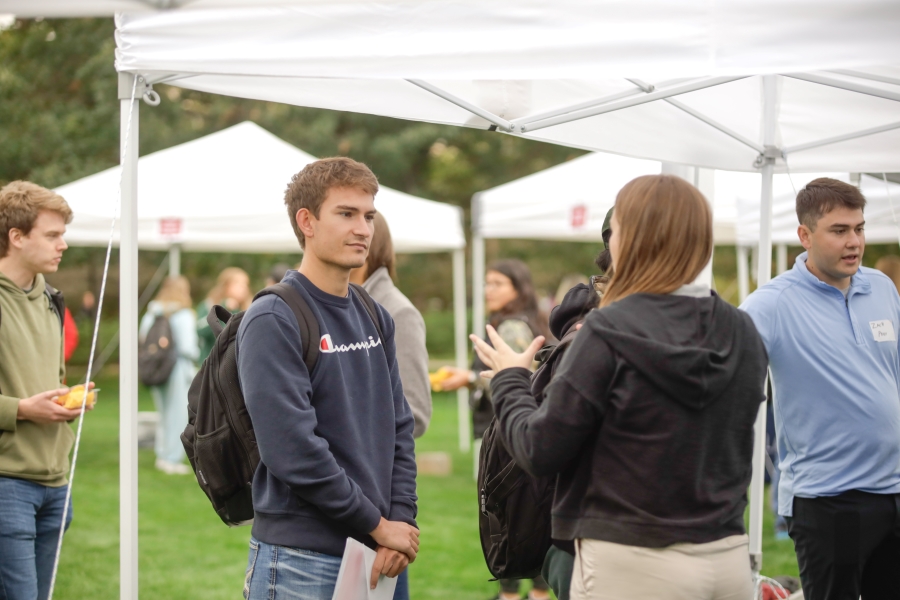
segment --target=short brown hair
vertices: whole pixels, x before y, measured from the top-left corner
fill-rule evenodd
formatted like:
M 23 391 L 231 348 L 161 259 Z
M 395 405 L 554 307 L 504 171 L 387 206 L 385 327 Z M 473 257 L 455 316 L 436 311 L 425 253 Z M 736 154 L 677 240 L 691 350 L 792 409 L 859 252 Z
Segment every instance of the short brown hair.
M 285 192 L 285 202 L 291 223 L 301 247 L 305 249 L 305 237 L 296 222 L 296 214 L 300 209 L 306 208 L 318 219 L 321 205 L 331 188 L 356 188 L 375 196 L 379 190 L 377 178 L 367 165 L 346 157 L 333 157 L 319 160 L 306 165 L 301 171 L 293 176 Z
M 617 196 L 614 215 L 617 222 L 618 254 L 615 258 L 614 272 L 606 289 L 601 302 L 602 307 L 635 293 L 667 294 L 692 281 L 697 277 L 709 261 L 713 251 L 712 216 L 708 203 L 699 190 L 685 180 L 673 175 L 647 175 L 635 179 L 624 186 Z
M 367 277 L 372 275 L 375 271 L 382 267 L 387 268 L 389 274 L 392 279 L 396 280 L 395 261 L 395 255 L 390 230 L 386 220 L 382 214 L 376 212 L 374 219 L 374 232 L 370 244 L 366 261 L 367 273 Z
M 0 258 L 7 256 L 9 249 L 9 234 L 11 229 L 18 229 L 26 236 L 30 233 L 40 212 L 46 210 L 58 213 L 62 216 L 66 224 L 71 222 L 73 214 L 68 204 L 61 196 L 50 190 L 30 182 L 18 180 L 10 183 L 0 189 Z
M 867 201 L 856 186 L 831 178 L 819 178 L 810 182 L 798 192 L 796 200 L 796 211 L 799 222 L 808 227 L 811 231 L 815 231 L 818 220 L 837 207 L 864 210 Z

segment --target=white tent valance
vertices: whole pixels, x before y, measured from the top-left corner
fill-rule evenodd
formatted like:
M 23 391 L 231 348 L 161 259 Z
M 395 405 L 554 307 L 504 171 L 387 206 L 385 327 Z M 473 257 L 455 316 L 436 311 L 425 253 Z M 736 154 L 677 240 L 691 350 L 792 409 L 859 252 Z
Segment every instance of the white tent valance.
M 658 161 L 636 159 L 610 154 L 592 153 L 477 194 L 473 209 L 473 234 L 482 238 L 509 238 L 572 241 L 600 241 L 603 221 L 619 190 L 628 182 L 638 176 L 659 173 L 662 167 Z
M 138 160 L 138 190 L 141 200 L 138 207 L 138 244 L 143 249 L 164 249 L 176 244 L 188 251 L 299 252 L 299 246 L 282 200 L 290 177 L 316 158 L 294 147 L 254 123 L 248 121 L 192 141 L 144 156 Z M 390 226 L 396 252 L 446 252 L 466 247 L 461 208 L 416 197 L 382 186 L 376 197 L 376 208 L 384 214 Z M 75 216 L 67 231 L 66 240 L 71 245 L 99 246 L 108 243 L 110 220 L 118 193 L 120 168 L 115 167 L 62 186 L 56 190 L 72 205 Z

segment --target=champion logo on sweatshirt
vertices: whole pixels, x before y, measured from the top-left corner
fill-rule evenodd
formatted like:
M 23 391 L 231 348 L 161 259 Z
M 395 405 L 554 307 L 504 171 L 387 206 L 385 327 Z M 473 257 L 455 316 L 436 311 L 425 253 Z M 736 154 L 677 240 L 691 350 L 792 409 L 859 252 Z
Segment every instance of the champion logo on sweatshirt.
M 332 340 L 330 334 L 324 334 L 320 340 L 320 351 L 323 353 L 346 352 L 360 350 L 368 350 L 382 344 L 380 337 L 377 341 L 371 336 L 365 341 L 348 344 L 335 345 Z

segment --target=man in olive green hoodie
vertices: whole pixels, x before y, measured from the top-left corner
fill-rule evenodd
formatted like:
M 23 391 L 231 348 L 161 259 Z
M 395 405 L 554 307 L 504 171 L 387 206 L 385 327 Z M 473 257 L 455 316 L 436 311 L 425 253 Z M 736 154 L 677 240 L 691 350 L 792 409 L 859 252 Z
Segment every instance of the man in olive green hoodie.
M 68 458 L 74 437 L 69 422 L 78 417 L 80 411 L 66 409 L 53 402 L 53 397 L 65 394 L 62 327 L 42 274 L 56 272 L 66 246 L 63 236 L 73 214 L 64 199 L 51 191 L 29 182 L 15 181 L 0 189 L 0 598 L 11 600 L 42 600 L 47 597 L 67 491 Z

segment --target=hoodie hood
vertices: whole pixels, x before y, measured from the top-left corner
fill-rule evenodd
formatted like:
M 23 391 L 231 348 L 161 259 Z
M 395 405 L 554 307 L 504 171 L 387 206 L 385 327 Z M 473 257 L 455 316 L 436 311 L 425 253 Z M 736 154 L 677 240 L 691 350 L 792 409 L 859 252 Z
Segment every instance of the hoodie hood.
M 550 331 L 556 339 L 562 339 L 565 334 L 593 308 L 599 303 L 599 299 L 595 291 L 589 285 L 579 283 L 568 291 L 560 304 L 552 309 L 549 320 Z
M 748 328 L 741 321 L 748 317 L 713 294 L 704 298 L 669 295 L 634 294 L 589 315 L 586 325 L 603 340 L 626 362 L 640 373 L 667 396 L 690 409 L 701 410 L 717 400 L 733 379 L 750 344 L 761 343 L 747 335 Z
M 24 290 L 2 273 L 0 273 L 0 288 L 9 293 L 14 297 L 18 296 L 32 300 L 36 300 L 43 297 L 46 286 L 44 276 L 40 273 L 35 276 L 34 284 L 31 290 L 27 291 Z

